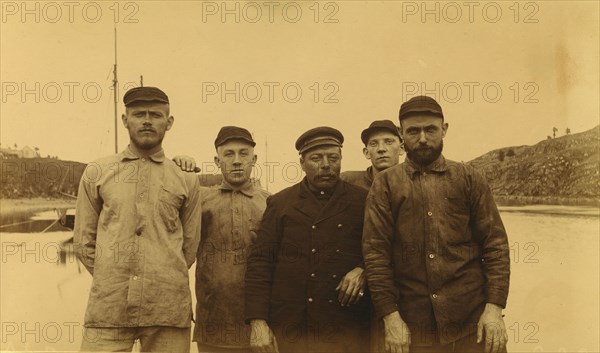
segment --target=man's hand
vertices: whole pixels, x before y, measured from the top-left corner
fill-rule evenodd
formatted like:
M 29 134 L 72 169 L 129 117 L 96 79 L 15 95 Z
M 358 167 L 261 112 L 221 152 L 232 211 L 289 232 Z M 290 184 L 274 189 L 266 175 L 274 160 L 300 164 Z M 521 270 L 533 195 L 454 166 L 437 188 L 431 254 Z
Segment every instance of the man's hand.
M 356 267 L 345 275 L 341 280 L 336 288 L 339 292 L 338 299 L 342 306 L 349 306 L 358 302 L 362 297 L 366 288 L 366 279 L 364 273 L 364 268 Z
M 385 329 L 385 349 L 387 353 L 409 353 L 409 348 L 411 341 L 411 334 L 409 329 L 405 322 L 402 319 L 397 311 L 396 311 L 383 318 Z
M 508 338 L 507 332 L 505 326 L 502 316 L 502 308 L 496 304 L 487 303 L 478 323 L 477 328 L 477 343 L 479 343 L 485 338 L 485 353 L 498 353 L 504 351 Z
M 251 338 L 250 342 L 253 352 L 260 353 L 279 353 L 276 339 L 272 331 L 268 325 L 265 320 L 251 320 Z
M 173 158 L 173 160 L 176 165 L 180 167 L 182 171 L 193 172 L 200 172 L 201 170 L 200 168 L 196 166 L 196 164 L 195 160 L 191 157 L 184 155 L 178 155 Z

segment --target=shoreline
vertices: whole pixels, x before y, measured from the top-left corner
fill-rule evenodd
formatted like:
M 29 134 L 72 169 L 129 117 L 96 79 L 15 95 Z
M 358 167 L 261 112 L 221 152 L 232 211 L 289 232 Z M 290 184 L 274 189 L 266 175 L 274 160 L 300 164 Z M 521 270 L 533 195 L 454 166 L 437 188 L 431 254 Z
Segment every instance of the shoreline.
M 49 211 L 56 209 L 70 208 L 75 207 L 75 199 L 59 198 L 46 198 L 38 197 L 36 198 L 0 199 L 0 225 L 10 224 L 29 219 L 34 214 L 38 212 Z
M 29 212 L 36 212 L 54 209 L 55 208 L 66 208 L 75 207 L 76 200 L 71 198 L 52 198 L 37 197 L 33 198 L 20 198 L 12 199 L 0 198 L 0 216 L 7 216 L 14 213 Z M 583 206 L 600 207 L 600 199 L 588 198 L 574 198 L 551 196 L 521 196 L 493 195 L 495 202 L 500 206 L 519 206 L 542 205 L 555 206 L 559 205 L 566 206 Z
M 573 198 L 553 196 L 517 196 L 497 195 L 493 195 L 493 197 L 498 206 L 531 206 L 535 205 L 556 206 L 577 206 L 596 207 L 600 207 L 600 199 L 588 198 Z

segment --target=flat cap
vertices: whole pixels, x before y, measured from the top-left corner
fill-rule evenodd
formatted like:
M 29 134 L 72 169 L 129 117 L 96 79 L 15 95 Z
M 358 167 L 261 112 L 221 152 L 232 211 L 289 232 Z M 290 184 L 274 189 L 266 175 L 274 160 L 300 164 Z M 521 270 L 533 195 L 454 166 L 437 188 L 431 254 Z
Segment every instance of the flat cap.
M 377 120 L 372 122 L 368 128 L 362 131 L 361 135 L 361 139 L 364 144 L 367 145 L 370 136 L 373 132 L 378 131 L 385 130 L 390 132 L 396 136 L 401 139 L 398 128 L 392 121 L 388 120 Z
M 168 96 L 161 90 L 155 87 L 146 87 L 136 87 L 131 89 L 126 92 L 123 98 L 124 105 L 127 106 L 137 102 L 157 102 L 169 104 Z
M 408 117 L 417 113 L 425 113 L 438 116 L 444 118 L 441 106 L 433 98 L 425 96 L 416 96 L 402 104 L 400 109 L 399 116 L 399 120 Z
M 322 126 L 311 129 L 302 134 L 297 140 L 295 144 L 295 147 L 298 151 L 301 154 L 316 147 L 323 146 L 335 146 L 342 147 L 344 137 L 340 131 L 331 127 Z
M 248 130 L 244 128 L 233 126 L 223 126 L 218 133 L 214 143 L 216 148 L 223 144 L 227 141 L 232 139 L 236 139 L 243 140 L 249 144 L 254 147 L 256 144 L 252 137 L 252 136 Z

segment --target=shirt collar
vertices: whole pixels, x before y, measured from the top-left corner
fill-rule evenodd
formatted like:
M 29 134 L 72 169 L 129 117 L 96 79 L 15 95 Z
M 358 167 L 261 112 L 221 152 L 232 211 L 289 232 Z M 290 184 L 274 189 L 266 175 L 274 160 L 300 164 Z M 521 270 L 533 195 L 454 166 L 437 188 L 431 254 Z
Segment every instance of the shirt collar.
M 245 195 L 246 196 L 252 198 L 254 195 L 254 187 L 252 181 L 250 180 L 243 186 L 240 188 L 234 188 L 228 183 L 223 179 L 221 184 L 217 187 L 221 190 L 228 191 L 238 191 Z
M 370 183 L 372 184 L 374 175 L 373 170 L 373 166 L 369 166 L 366 170 L 366 180 Z
M 440 154 L 440 155 L 435 161 L 430 164 L 426 166 L 421 166 L 415 163 L 407 157 L 406 159 L 407 172 L 411 177 L 418 173 L 435 173 L 442 174 L 448 170 L 447 164 L 444 156 Z
M 125 150 L 121 152 L 121 158 L 120 156 L 121 161 L 126 160 L 133 160 L 140 159 L 140 156 L 136 155 L 131 149 L 129 145 L 128 146 Z M 165 154 L 163 149 L 162 149 L 157 152 L 149 156 L 150 157 L 148 158 L 157 163 L 161 163 L 164 162 L 165 158 Z

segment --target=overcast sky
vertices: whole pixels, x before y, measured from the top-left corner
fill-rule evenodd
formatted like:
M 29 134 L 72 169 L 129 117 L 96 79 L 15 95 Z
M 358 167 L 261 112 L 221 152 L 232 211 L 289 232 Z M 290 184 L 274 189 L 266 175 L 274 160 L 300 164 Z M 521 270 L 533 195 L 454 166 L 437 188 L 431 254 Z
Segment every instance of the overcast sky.
M 282 176 L 285 164 L 298 161 L 293 142 L 304 130 L 325 124 L 340 129 L 345 136 L 343 170 L 367 168 L 368 164 L 361 152 L 360 132 L 373 120 L 390 119 L 397 123 L 399 104 L 417 94 L 427 94 L 439 100 L 450 126 L 443 153 L 450 159 L 467 161 L 491 150 L 506 146 L 533 144 L 552 134 L 552 127 L 579 133 L 599 124 L 599 6 L 597 1 L 484 2 L 426 2 L 396 1 L 367 2 L 359 1 L 316 2 L 172 1 L 96 2 L 2 2 L 0 71 L 2 86 L 0 141 L 3 145 L 38 146 L 42 155 L 57 155 L 62 159 L 87 162 L 114 152 L 114 117 L 111 85 L 114 56 L 114 22 L 118 30 L 119 118 L 123 111 L 122 96 L 128 86 L 137 85 L 142 74 L 146 85 L 159 86 L 169 95 L 175 123 L 163 142 L 167 155 L 186 154 L 205 164 L 212 162 L 214 137 L 222 125 L 240 125 L 254 132 L 260 162 L 277 162 L 272 190 L 287 186 Z M 119 120 L 119 151 L 127 145 L 128 137 Z M 294 167 L 287 169 L 288 181 L 296 181 Z

